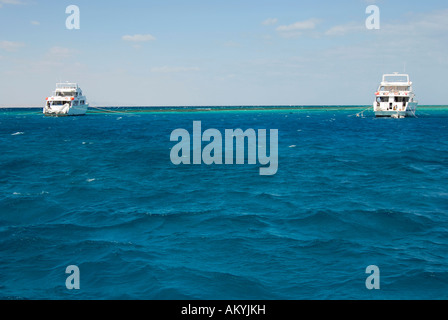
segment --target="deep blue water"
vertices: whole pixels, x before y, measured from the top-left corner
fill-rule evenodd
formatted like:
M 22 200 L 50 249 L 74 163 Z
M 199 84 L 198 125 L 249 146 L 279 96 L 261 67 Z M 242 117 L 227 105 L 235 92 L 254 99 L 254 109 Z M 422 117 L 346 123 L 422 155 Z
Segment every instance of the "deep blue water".
M 309 110 L 182 112 L 155 112 L 90 114 L 84 117 L 46 118 L 35 111 L 0 111 L 0 299 L 11 299 L 448 299 L 448 110 L 419 110 L 418 118 L 398 119 L 376 119 L 367 112 L 365 118 L 348 117 L 357 111 Z M 202 121 L 202 129 L 279 129 L 279 172 L 273 176 L 259 176 L 259 165 L 173 165 L 170 160 L 170 134 L 174 129 L 183 128 L 191 132 L 193 121 Z M 67 290 L 65 268 L 77 264 L 81 274 L 81 290 Z M 380 268 L 380 290 L 368 290 L 365 285 L 369 264 Z

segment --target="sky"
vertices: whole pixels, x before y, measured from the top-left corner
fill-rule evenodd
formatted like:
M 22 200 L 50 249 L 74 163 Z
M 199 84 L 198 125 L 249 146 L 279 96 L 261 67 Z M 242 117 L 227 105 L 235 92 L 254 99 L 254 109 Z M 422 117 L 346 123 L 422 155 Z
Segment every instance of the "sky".
M 448 71 L 448 2 L 444 0 L 344 0 L 340 1 L 304 0 L 145 0 L 110 1 L 100 0 L 0 0 L 0 106 L 42 106 L 55 87 L 56 82 L 77 82 L 83 90 L 92 106 L 180 106 L 263 105 L 371 105 L 383 73 L 408 72 L 414 84 L 414 90 L 421 105 L 437 105 L 448 104 L 445 97 L 448 85 L 444 78 Z M 80 29 L 66 28 L 66 7 L 76 4 L 80 13 Z M 380 30 L 371 30 L 366 27 L 368 5 L 376 5 L 380 11 Z

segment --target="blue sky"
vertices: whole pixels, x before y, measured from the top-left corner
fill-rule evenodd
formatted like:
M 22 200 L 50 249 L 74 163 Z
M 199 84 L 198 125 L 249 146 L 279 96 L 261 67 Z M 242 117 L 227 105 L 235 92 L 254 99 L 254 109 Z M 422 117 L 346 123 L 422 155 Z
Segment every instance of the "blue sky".
M 122 105 L 131 106 L 226 105 L 368 105 L 374 100 L 373 95 L 383 73 L 405 70 L 411 75 L 420 104 L 446 104 L 444 97 L 447 86 L 444 75 L 448 70 L 448 5 L 447 1 L 357 0 L 329 1 L 254 0 L 150 1 L 131 0 L 123 1 L 0 0 L 0 106 L 41 106 L 58 81 L 78 82 L 94 106 Z M 366 7 L 371 4 L 378 5 L 381 13 L 381 30 L 369 30 L 365 27 Z M 68 30 L 64 24 L 69 15 L 64 12 L 68 5 L 77 5 L 80 10 L 80 30 Z

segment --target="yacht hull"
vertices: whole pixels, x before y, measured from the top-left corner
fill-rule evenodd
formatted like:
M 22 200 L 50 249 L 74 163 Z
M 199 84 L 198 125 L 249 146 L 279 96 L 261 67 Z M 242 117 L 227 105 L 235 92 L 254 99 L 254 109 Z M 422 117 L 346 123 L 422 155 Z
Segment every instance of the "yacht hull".
M 88 105 L 73 106 L 66 105 L 62 105 L 64 106 L 59 106 L 45 107 L 43 111 L 44 115 L 49 116 L 82 116 L 86 114 L 88 107 Z
M 375 116 L 379 118 L 382 117 L 400 118 L 411 117 L 415 117 L 415 115 L 417 107 L 417 103 L 409 103 L 409 104 L 406 109 L 407 110 L 388 110 L 374 109 L 375 113 Z

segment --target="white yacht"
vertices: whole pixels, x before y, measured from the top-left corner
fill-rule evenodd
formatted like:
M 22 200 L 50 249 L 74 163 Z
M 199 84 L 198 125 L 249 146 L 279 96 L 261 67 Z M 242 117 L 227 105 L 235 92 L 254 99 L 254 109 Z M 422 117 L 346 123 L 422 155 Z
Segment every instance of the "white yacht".
M 404 118 L 410 116 L 415 116 L 415 114 L 418 103 L 415 99 L 415 95 L 412 87 L 412 83 L 409 79 L 409 75 L 394 73 L 392 74 L 384 74 L 382 81 L 376 93 L 375 92 L 376 99 L 373 105 L 376 117 L 383 117 Z
M 43 114 L 50 116 L 76 116 L 85 115 L 89 106 L 86 98 L 77 84 L 73 83 L 57 83 L 55 91 L 51 97 L 46 98 L 46 104 L 43 110 Z

